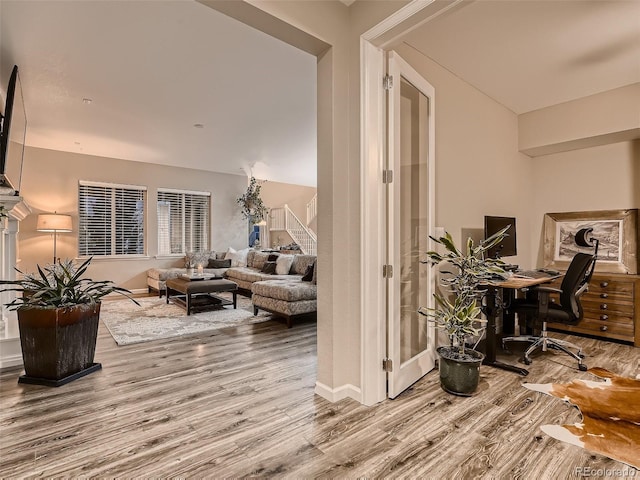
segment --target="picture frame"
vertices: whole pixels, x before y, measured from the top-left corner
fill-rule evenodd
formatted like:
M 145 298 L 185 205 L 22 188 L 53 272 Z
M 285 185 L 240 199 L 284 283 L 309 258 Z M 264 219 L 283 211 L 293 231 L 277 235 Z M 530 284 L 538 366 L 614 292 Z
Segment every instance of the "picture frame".
M 593 228 L 592 236 L 599 240 L 598 258 L 595 269 L 598 272 L 637 274 L 639 270 L 639 256 L 638 247 L 640 243 L 638 227 L 638 209 L 626 209 L 622 210 L 611 210 L 555 213 L 546 213 L 544 219 L 544 263 L 546 267 L 562 270 L 566 270 L 574 255 L 580 251 L 593 252 L 589 247 L 579 247 L 574 240 L 576 232 L 583 228 Z

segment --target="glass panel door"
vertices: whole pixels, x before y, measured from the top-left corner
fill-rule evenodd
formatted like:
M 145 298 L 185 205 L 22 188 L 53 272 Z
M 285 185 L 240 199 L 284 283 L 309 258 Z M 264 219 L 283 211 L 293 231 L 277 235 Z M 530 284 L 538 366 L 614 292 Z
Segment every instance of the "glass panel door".
M 388 168 L 393 171 L 393 179 L 388 188 L 389 263 L 393 268 L 393 274 L 388 287 L 388 352 L 393 366 L 388 378 L 389 397 L 393 398 L 433 368 L 435 364 L 435 330 L 417 310 L 422 306 L 433 306 L 433 273 L 428 265 L 419 262 L 429 248 L 429 235 L 434 229 L 433 136 L 433 88 L 413 69 L 392 51 L 389 55 L 389 73 L 393 78 L 393 85 L 389 92 L 389 145 Z

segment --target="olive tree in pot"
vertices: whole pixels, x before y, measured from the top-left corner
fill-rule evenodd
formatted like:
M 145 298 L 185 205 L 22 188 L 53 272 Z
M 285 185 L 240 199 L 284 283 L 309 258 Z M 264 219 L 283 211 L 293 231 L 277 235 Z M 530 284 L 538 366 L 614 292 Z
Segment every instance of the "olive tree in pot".
M 116 286 L 110 281 L 95 281 L 82 277 L 91 262 L 90 258 L 77 267 L 71 259 L 43 267 L 37 266 L 38 274 L 26 274 L 16 269 L 21 275 L 21 279 L 0 281 L 1 291 L 21 292 L 22 296 L 16 298 L 6 305 L 11 310 L 17 310 L 18 321 L 25 374 L 19 378 L 19 382 L 52 386 L 60 386 L 100 369 L 101 363 L 94 363 L 101 299 L 111 293 L 120 293 L 139 305 L 130 295 L 128 290 Z
M 498 259 L 485 258 L 487 251 L 505 238 L 508 226 L 475 246 L 472 238 L 468 239 L 464 250 L 458 249 L 449 233 L 445 231 L 445 236 L 439 238 L 429 237 L 436 243 L 443 246 L 447 253 L 441 254 L 433 250 L 426 253 L 428 260 L 422 261 L 432 266 L 445 265 L 454 268 L 442 270 L 441 284 L 452 296 L 434 293 L 435 308 L 420 307 L 419 312 L 448 334 L 450 341 L 449 345 L 438 347 L 440 380 L 442 388 L 449 393 L 465 396 L 469 396 L 476 390 L 479 379 L 479 368 L 484 358 L 483 354 L 465 345 L 467 338 L 480 335 L 487 320 L 480 319 L 481 309 L 479 303 L 489 281 L 499 278 L 506 278 L 507 274 L 503 268 L 504 262 Z

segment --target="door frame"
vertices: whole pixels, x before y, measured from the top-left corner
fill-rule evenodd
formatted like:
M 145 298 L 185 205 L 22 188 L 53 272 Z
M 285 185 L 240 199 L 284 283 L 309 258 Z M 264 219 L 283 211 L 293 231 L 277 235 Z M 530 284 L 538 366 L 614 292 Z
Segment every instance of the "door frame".
M 461 4 L 462 0 L 448 0 L 440 2 L 419 0 L 413 0 L 406 5 L 360 36 L 360 132 L 361 156 L 360 160 L 361 174 L 360 194 L 361 210 L 361 290 L 360 294 L 361 356 L 361 402 L 367 406 L 386 400 L 386 373 L 382 367 L 382 361 L 386 356 L 387 333 L 386 318 L 386 280 L 382 275 L 382 266 L 386 261 L 385 193 L 383 188 L 382 173 L 385 165 L 386 145 L 386 102 L 383 78 L 385 71 L 385 50 L 389 50 L 409 31 L 437 17 L 448 10 Z

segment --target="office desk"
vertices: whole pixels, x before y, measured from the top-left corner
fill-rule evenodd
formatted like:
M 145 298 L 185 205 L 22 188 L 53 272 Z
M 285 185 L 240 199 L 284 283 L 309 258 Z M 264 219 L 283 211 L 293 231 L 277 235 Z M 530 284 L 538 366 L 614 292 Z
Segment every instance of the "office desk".
M 528 375 L 528 370 L 517 366 L 504 363 L 496 360 L 497 342 L 496 319 L 502 317 L 503 307 L 504 289 L 512 290 L 512 291 L 530 287 L 550 282 L 559 277 L 559 275 L 541 278 L 522 278 L 512 277 L 503 281 L 493 282 L 487 283 L 486 303 L 483 307 L 483 311 L 487 317 L 485 357 L 483 364 L 517 373 L 524 376 Z

